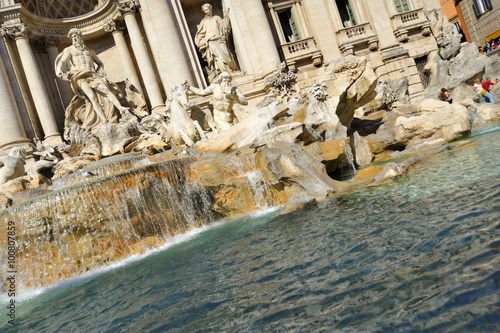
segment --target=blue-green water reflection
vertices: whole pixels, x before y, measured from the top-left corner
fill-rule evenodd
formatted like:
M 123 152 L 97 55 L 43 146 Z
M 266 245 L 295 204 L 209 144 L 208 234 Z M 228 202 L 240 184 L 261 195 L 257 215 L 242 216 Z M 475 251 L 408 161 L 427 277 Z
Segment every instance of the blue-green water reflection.
M 139 260 L 85 279 L 76 280 L 25 301 L 18 306 L 18 319 L 16 327 L 3 326 L 2 331 L 35 332 L 357 332 L 500 332 L 499 288 L 500 284 L 500 232 L 499 221 L 500 203 L 500 129 L 495 127 L 472 138 L 477 143 L 460 149 L 443 153 L 394 182 L 332 198 L 316 207 L 282 216 L 275 211 L 217 225 L 187 241 Z

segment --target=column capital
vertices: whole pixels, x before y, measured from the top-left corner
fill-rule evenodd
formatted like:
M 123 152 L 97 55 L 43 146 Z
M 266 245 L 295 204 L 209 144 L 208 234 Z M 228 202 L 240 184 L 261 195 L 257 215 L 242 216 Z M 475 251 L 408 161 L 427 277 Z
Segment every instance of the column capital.
M 34 45 L 37 50 L 40 51 L 45 52 L 47 48 L 52 47 L 56 47 L 58 46 L 60 42 L 60 38 L 53 36 L 44 36 L 34 41 Z
M 0 28 L 0 32 L 1 36 L 5 39 L 17 40 L 18 39 L 29 38 L 32 34 L 28 27 L 23 23 L 19 23 L 14 25 L 4 26 Z
M 104 31 L 112 34 L 116 32 L 123 33 L 125 29 L 125 25 L 123 21 L 121 20 L 111 20 L 111 21 L 104 25 L 103 27 Z
M 127 1 L 121 1 L 118 3 L 118 7 L 122 15 L 133 14 L 137 13 L 141 10 L 141 6 L 139 1 L 137 0 L 129 0 Z

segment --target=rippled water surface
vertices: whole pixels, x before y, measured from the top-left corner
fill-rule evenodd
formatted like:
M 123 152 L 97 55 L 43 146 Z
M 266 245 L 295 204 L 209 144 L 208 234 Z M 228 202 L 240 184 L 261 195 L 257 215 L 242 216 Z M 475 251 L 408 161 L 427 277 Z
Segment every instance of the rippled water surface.
M 16 327 L 0 326 L 0 331 L 37 332 L 500 332 L 500 223 L 500 130 L 492 127 L 489 132 L 472 137 L 476 144 L 442 154 L 394 182 L 332 198 L 316 207 L 282 216 L 275 211 L 220 224 L 199 234 L 190 240 L 121 267 L 90 277 L 67 283 L 21 303 L 18 307 Z

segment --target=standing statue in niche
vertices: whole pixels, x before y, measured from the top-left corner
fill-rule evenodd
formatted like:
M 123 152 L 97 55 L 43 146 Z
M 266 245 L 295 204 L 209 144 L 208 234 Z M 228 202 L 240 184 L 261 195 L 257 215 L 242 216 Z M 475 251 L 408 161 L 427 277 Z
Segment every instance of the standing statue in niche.
M 227 129 L 239 121 L 238 120 L 233 109 L 234 104 L 237 103 L 243 105 L 247 105 L 248 101 L 239 88 L 232 86 L 232 76 L 227 72 L 221 72 L 218 77 L 218 83 L 211 84 L 210 86 L 205 89 L 196 88 L 190 86 L 189 90 L 195 94 L 203 96 L 212 95 L 213 116 L 216 128 L 219 132 Z
M 197 28 L 195 36 L 195 43 L 199 50 L 203 58 L 207 63 L 207 73 L 211 79 L 221 72 L 227 72 L 231 73 L 237 71 L 238 67 L 234 58 L 228 46 L 228 38 L 231 28 L 229 20 L 226 11 L 224 11 L 224 18 L 212 14 L 212 5 L 205 3 L 201 8 L 206 15 L 201 21 Z
M 76 124 L 91 129 L 95 129 L 98 125 L 106 123 L 118 123 L 119 114 L 115 111 L 115 107 L 122 114 L 128 112 L 130 108 L 122 106 L 118 98 L 123 98 L 122 94 L 117 85 L 109 80 L 106 75 L 103 68 L 103 64 L 92 49 L 87 48 L 82 38 L 81 30 L 74 28 L 69 31 L 68 36 L 72 41 L 72 45 L 64 49 L 57 57 L 55 63 L 55 72 L 57 76 L 64 80 L 69 81 L 71 87 L 75 95 L 70 104 L 66 110 L 65 121 L 65 126 L 67 130 Z

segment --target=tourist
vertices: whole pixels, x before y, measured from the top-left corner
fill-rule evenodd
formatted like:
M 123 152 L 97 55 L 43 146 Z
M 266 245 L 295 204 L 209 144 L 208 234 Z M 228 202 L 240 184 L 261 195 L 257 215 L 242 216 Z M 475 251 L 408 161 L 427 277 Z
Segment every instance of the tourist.
M 485 101 L 484 94 L 483 96 L 483 91 L 486 93 L 482 87 L 480 79 L 479 80 L 478 78 L 474 80 L 473 88 L 471 88 L 475 91 L 478 98 L 479 103 L 484 103 Z
M 447 102 L 451 104 L 452 102 L 452 97 L 450 91 L 445 88 L 441 88 L 441 94 L 443 99 L 447 101 Z
M 238 67 L 228 46 L 228 38 L 231 28 L 229 20 L 224 12 L 224 19 L 212 13 L 212 6 L 207 3 L 201 7 L 205 15 L 198 26 L 195 36 L 195 43 L 199 50 L 203 58 L 208 63 L 208 74 L 214 76 L 221 72 L 225 71 L 230 73 L 238 70 Z
M 234 112 L 233 107 L 235 103 L 243 105 L 247 105 L 248 103 L 247 99 L 239 89 L 231 85 L 232 78 L 230 74 L 226 72 L 221 72 L 218 77 L 218 83 L 211 84 L 210 86 L 205 89 L 196 88 L 190 86 L 189 90 L 198 95 L 205 96 L 212 94 L 213 116 L 217 131 L 223 131 L 229 128 L 233 125 L 238 122 L 238 120 Z
M 490 77 L 487 77 L 486 79 L 481 82 L 482 87 L 483 89 L 482 94 L 488 99 L 491 104 L 494 104 L 494 100 L 493 96 L 490 92 L 490 88 L 498 82 L 498 78 L 495 82 L 492 82 Z

